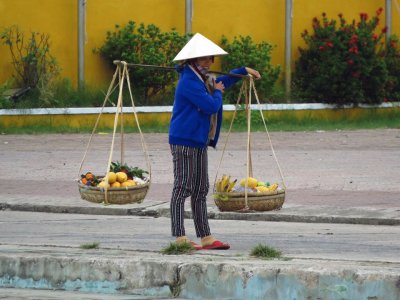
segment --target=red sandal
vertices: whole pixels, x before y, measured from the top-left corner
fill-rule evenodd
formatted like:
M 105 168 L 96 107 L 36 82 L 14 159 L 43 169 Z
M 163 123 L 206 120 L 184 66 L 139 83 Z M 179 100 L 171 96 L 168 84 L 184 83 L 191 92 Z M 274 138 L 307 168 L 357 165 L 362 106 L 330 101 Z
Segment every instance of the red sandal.
M 190 241 L 190 243 L 195 250 L 201 250 L 204 248 L 202 246 L 192 241 Z
M 226 243 L 224 243 L 218 240 L 217 240 L 212 243 L 213 244 L 207 245 L 202 247 L 202 249 L 207 250 L 228 250 L 230 247 L 230 245 Z

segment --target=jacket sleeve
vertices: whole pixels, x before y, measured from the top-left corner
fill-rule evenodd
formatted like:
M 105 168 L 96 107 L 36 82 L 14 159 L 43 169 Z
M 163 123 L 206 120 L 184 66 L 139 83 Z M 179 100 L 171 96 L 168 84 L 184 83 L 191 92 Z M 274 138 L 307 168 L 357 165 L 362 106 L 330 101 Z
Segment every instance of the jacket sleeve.
M 190 80 L 184 85 L 183 89 L 183 93 L 188 100 L 200 110 L 205 113 L 210 115 L 219 111 L 222 106 L 222 91 L 216 90 L 210 95 L 207 90 L 203 82 L 196 80 Z
M 230 87 L 241 79 L 240 77 L 236 77 L 227 75 L 225 75 L 217 77 L 216 81 L 217 83 L 222 81 L 226 89 L 230 88 Z M 231 72 L 230 73 L 243 75 L 247 75 L 248 74 L 245 67 L 242 67 L 237 69 L 231 70 Z

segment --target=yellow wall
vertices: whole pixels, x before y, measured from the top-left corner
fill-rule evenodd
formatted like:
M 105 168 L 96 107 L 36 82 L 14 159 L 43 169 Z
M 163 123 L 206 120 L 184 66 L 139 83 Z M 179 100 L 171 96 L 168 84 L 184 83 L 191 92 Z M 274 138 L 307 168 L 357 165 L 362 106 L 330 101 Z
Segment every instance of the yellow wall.
M 97 54 L 93 54 L 92 50 L 102 45 L 108 30 L 114 31 L 114 24 L 124 25 L 131 19 L 138 23 L 155 24 L 164 31 L 168 31 L 175 27 L 181 34 L 185 32 L 185 0 L 86 0 L 86 21 L 85 78 L 88 85 L 107 85 L 111 78 L 113 72 Z M 194 9 L 192 26 L 193 32 L 200 32 L 211 39 L 218 43 L 223 34 L 230 39 L 239 35 L 251 35 L 256 42 L 265 41 L 277 46 L 273 52 L 273 64 L 284 65 L 285 16 L 285 0 L 231 0 L 227 1 L 193 0 Z M 77 24 L 78 0 L 0 0 L 0 29 L 16 24 L 25 32 L 35 31 L 50 34 L 51 52 L 57 59 L 62 70 L 62 76 L 70 78 L 74 84 L 77 80 Z M 293 43 L 292 47 L 293 61 L 298 57 L 298 47 L 304 45 L 299 34 L 306 29 L 311 30 L 311 19 L 316 16 L 320 17 L 322 12 L 326 12 L 329 18 L 337 18 L 337 13 L 342 13 L 348 22 L 354 18 L 358 20 L 359 12 L 365 12 L 372 16 L 379 7 L 385 7 L 385 0 L 295 0 L 293 15 Z M 6 46 L 0 44 L 0 85 L 10 78 L 13 71 L 10 54 Z M 392 0 L 393 25 L 392 32 L 400 36 L 400 11 L 396 5 L 400 0 Z M 385 21 L 385 13 L 381 17 L 381 24 L 383 28 Z

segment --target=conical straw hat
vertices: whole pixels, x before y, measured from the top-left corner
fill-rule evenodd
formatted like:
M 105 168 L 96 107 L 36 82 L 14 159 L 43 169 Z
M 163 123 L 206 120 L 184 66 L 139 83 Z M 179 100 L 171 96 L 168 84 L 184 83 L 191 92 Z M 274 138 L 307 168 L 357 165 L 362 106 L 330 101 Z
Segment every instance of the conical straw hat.
M 212 56 L 224 55 L 229 54 L 217 45 L 199 33 L 196 33 L 187 43 L 181 50 L 174 59 L 174 61 L 178 61 L 190 59 L 199 57 Z

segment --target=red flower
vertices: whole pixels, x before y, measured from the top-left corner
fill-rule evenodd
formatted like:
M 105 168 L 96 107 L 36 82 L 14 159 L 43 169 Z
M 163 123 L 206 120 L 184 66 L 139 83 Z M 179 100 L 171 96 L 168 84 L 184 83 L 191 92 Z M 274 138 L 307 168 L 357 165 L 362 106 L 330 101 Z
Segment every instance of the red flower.
M 386 33 L 388 31 L 388 27 L 386 26 L 382 29 L 382 33 Z
M 323 51 L 325 49 L 322 45 L 321 47 L 320 45 L 319 50 Z
M 372 36 L 372 38 L 373 40 L 377 40 L 378 39 L 378 35 L 374 33 Z
M 376 11 L 376 15 L 378 16 L 383 12 L 383 8 L 381 7 Z
M 356 35 L 352 35 L 350 42 L 355 43 L 358 41 L 358 36 Z
M 326 42 L 326 44 L 325 45 L 330 48 L 334 48 L 332 47 L 334 46 L 332 42 Z
M 350 53 L 358 54 L 359 53 L 358 48 L 359 47 L 354 46 L 352 47 L 348 50 Z
M 349 60 L 346 62 L 350 65 L 353 65 L 354 63 L 354 61 L 350 59 L 351 60 Z
M 360 19 L 366 21 L 368 18 L 368 14 L 366 13 L 360 13 Z

